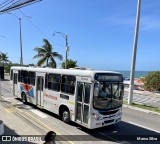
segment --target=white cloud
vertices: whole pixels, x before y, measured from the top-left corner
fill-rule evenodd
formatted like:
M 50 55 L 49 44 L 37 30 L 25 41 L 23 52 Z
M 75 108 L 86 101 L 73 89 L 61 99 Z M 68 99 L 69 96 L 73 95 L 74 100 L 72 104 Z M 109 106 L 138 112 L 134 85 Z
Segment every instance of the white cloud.
M 122 16 L 115 15 L 115 16 L 108 17 L 105 21 L 106 22 L 109 24 L 114 25 L 133 25 L 134 23 L 133 17 L 132 19 L 131 17 L 129 18 Z
M 148 16 L 145 16 L 141 17 L 140 24 L 141 31 L 142 30 L 146 30 L 144 31 L 151 30 L 160 30 L 160 17 L 152 15 Z
M 145 16 L 141 16 L 140 19 L 140 30 L 146 31 L 150 31 L 151 29 L 151 31 L 159 29 L 160 31 L 160 17 L 153 15 L 149 15 Z M 126 16 L 115 15 L 110 17 L 109 16 L 106 20 L 105 18 L 105 23 L 109 24 L 107 25 L 112 25 L 127 26 L 129 28 L 135 26 L 136 19 L 136 15 L 135 17 L 131 16 L 132 17 Z

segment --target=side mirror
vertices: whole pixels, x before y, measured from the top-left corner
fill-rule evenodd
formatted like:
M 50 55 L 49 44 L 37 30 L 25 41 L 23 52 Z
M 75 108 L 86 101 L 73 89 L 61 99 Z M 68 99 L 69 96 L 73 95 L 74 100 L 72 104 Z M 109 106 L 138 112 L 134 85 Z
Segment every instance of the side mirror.
M 95 83 L 94 92 L 94 96 L 96 96 L 96 98 L 99 94 L 99 83 Z

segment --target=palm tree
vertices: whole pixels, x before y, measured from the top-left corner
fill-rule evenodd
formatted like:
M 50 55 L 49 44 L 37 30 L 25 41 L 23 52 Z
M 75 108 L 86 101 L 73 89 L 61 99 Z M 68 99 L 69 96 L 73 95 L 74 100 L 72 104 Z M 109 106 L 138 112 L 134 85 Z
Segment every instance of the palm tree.
M 44 45 L 41 47 L 37 47 L 33 49 L 38 53 L 38 54 L 33 57 L 34 58 L 40 58 L 37 63 L 38 66 L 40 66 L 46 62 L 46 66 L 48 66 L 49 64 L 50 61 L 50 65 L 53 67 L 56 68 L 56 64 L 57 65 L 55 60 L 53 59 L 56 58 L 57 58 L 61 60 L 63 59 L 62 55 L 61 55 L 57 52 L 52 52 L 53 49 L 52 46 L 47 39 L 43 39 Z
M 5 62 L 6 63 L 10 62 L 8 59 L 7 52 L 6 54 L 1 52 L 0 55 L 0 62 L 2 62 L 3 63 L 3 67 Z

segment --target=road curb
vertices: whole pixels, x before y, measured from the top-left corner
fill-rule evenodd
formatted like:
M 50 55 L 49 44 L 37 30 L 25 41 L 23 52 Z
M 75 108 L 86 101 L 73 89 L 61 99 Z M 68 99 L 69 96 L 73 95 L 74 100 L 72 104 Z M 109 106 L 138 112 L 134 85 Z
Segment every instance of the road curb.
M 149 110 L 144 109 L 140 108 L 127 105 L 123 104 L 123 108 L 124 107 L 136 110 L 140 111 L 151 114 L 159 115 L 160 117 L 160 113 L 151 111 Z

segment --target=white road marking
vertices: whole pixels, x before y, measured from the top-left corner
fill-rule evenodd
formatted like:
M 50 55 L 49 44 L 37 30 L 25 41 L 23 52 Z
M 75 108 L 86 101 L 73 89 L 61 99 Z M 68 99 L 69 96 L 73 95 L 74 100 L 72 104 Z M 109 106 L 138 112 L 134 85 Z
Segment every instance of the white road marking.
M 138 123 L 131 122 L 129 121 L 128 123 L 141 127 L 155 132 L 158 133 L 160 133 L 160 131 L 153 129 L 142 125 L 136 124 Z
M 47 118 L 47 116 L 43 113 L 37 110 L 31 109 L 33 110 L 29 110 L 32 112 L 42 118 Z
M 8 98 L 4 97 L 6 100 L 11 100 L 15 98 L 13 97 Z M 5 96 L 6 96 L 6 95 L 5 94 Z

